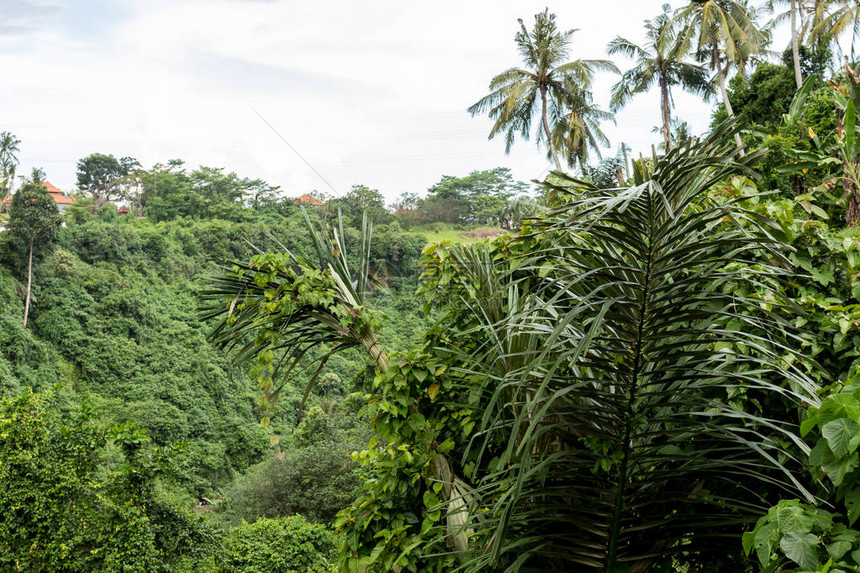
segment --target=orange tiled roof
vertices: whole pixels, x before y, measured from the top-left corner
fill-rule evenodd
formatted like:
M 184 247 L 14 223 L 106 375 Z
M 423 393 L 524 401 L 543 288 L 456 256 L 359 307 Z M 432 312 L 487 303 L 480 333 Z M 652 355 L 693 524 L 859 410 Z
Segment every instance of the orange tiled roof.
M 75 204 L 77 200 L 73 197 L 66 197 L 61 190 L 46 180 L 43 185 L 49 193 L 50 193 L 56 204 L 61 205 Z M 12 200 L 12 196 L 7 196 L 2 203 L 6 204 L 10 204 Z
M 293 203 L 297 205 L 301 204 L 303 205 L 318 206 L 323 206 L 325 203 L 310 195 L 304 194 L 297 198 Z

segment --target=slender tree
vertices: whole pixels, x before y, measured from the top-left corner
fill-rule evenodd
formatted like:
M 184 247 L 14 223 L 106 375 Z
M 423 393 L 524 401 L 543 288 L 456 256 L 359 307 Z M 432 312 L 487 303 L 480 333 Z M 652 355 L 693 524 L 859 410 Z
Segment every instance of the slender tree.
M 745 2 L 733 0 L 692 0 L 689 4 L 678 11 L 674 17 L 685 27 L 680 36 L 683 49 L 692 49 L 698 52 L 699 56 L 707 61 L 709 67 L 715 74 L 725 107 L 729 116 L 733 118 L 734 114 L 726 88 L 726 77 L 730 68 L 734 63 L 744 74 L 746 63 L 752 55 L 762 50 L 768 37 L 757 27 L 754 16 Z M 735 132 L 735 140 L 739 148 L 742 148 L 742 142 L 739 134 Z
M 646 92 L 656 85 L 659 86 L 664 147 L 669 152 L 672 148 L 671 125 L 671 87 L 677 85 L 690 92 L 708 98 L 713 90 L 707 71 L 702 66 L 684 61 L 685 53 L 681 39 L 670 13 L 670 6 L 665 4 L 661 15 L 645 23 L 647 43 L 641 46 L 618 36 L 608 45 L 608 52 L 612 55 L 622 54 L 636 60 L 635 66 L 624 73 L 620 81 L 613 86 L 611 100 L 611 111 L 618 111 L 636 95 Z
M 31 297 L 32 275 L 34 252 L 43 255 L 50 249 L 56 237 L 60 224 L 59 210 L 55 202 L 44 186 L 39 182 L 25 184 L 19 192 L 13 198 L 8 226 L 8 230 L 17 239 L 18 243 L 28 249 L 26 299 L 22 326 L 26 329 Z
M 538 144 L 545 143 L 557 169 L 562 168 L 556 143 L 564 138 L 554 131 L 576 108 L 576 104 L 588 99 L 584 94 L 590 92 L 594 72 L 598 70 L 618 71 L 614 64 L 606 60 L 569 60 L 571 39 L 575 30 L 559 31 L 555 16 L 547 10 L 535 15 L 535 23 L 531 32 L 520 19 L 520 28 L 515 37 L 525 68 L 511 68 L 494 77 L 489 84 L 491 92 L 467 109 L 472 115 L 487 113 L 495 122 L 489 134 L 490 139 L 501 133 L 505 134 L 506 152 L 510 151 L 516 135 L 528 140 L 534 118 L 539 117 L 539 126 L 535 131 Z M 569 125 L 581 127 L 586 124 L 568 120 Z M 585 109 L 580 109 L 581 116 Z

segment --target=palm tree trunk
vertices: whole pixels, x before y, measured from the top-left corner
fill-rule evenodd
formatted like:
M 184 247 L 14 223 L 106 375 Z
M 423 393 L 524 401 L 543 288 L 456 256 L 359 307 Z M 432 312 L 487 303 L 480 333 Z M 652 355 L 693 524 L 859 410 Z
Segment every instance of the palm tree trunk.
M 545 86 L 541 86 L 542 118 L 542 125 L 547 138 L 547 143 L 555 164 L 557 170 L 561 171 L 562 169 L 556 150 L 553 144 L 552 137 L 547 118 L 547 90 Z
M 31 239 L 29 251 L 28 268 L 28 276 L 26 296 L 24 313 L 23 322 L 23 328 L 27 328 L 27 323 L 29 307 L 31 295 L 32 264 L 33 250 L 33 240 Z
M 622 150 L 625 165 L 625 169 L 626 179 L 631 177 L 628 157 L 626 144 L 623 141 L 621 144 Z
M 727 92 L 725 80 L 725 72 L 723 66 L 720 65 L 719 60 L 719 54 L 717 46 L 713 44 L 712 49 L 712 66 L 716 67 L 718 80 L 719 85 L 722 97 L 727 113 L 730 118 L 734 118 L 734 113 Z M 736 132 L 734 136 L 741 157 L 745 156 L 743 149 L 743 144 L 739 134 Z
M 381 372 L 386 372 L 388 368 L 388 356 L 380 344 L 376 336 L 369 328 L 365 328 L 359 335 L 359 340 L 362 346 L 374 361 Z
M 672 141 L 670 128 L 671 118 L 669 104 L 669 97 L 667 81 L 665 77 L 661 77 L 660 81 L 661 97 L 661 107 L 663 126 L 663 131 L 665 148 L 667 153 L 672 150 Z
M 792 48 L 796 85 L 798 90 L 802 85 L 802 76 L 799 57 L 799 42 L 797 30 L 797 0 L 791 0 L 790 9 L 792 41 Z

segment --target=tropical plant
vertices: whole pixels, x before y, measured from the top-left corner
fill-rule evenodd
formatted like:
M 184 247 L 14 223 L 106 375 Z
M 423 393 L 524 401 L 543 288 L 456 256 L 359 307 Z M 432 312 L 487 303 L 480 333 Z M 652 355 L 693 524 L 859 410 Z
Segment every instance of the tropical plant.
M 266 573 L 276 571 L 283 573 L 328 573 L 332 571 L 330 560 L 336 549 L 337 544 L 334 535 L 323 525 L 308 522 L 301 516 L 292 516 L 278 519 L 262 519 L 253 523 L 244 523 L 232 530 L 225 543 L 223 556 L 215 570 L 219 573 Z
M 739 295 L 733 285 L 749 279 L 776 294 L 784 262 L 780 244 L 767 235 L 756 215 L 710 196 L 708 190 L 731 174 L 746 171 L 755 154 L 735 163 L 727 141 L 736 129 L 723 127 L 696 148 L 657 161 L 653 174 L 625 191 L 602 191 L 574 181 L 549 186 L 552 195 L 575 197 L 549 215 L 534 246 L 512 262 L 513 272 L 484 266 L 471 274 L 483 278 L 467 301 L 474 313 L 472 329 L 448 332 L 448 348 L 472 385 L 467 394 L 482 396 L 477 434 L 462 463 L 474 487 L 472 571 L 494 568 L 564 570 L 587 569 L 640 571 L 671 563 L 671 553 L 708 554 L 713 559 L 726 550 L 719 537 L 738 530 L 770 483 L 804 493 L 792 472 L 792 451 L 806 451 L 791 422 L 767 417 L 745 400 L 817 401 L 815 384 L 785 360 L 795 354 L 785 337 L 791 337 L 776 314 L 761 308 L 760 297 Z M 710 535 L 696 535 L 706 523 Z
M 622 75 L 621 80 L 612 87 L 611 108 L 615 112 L 625 105 L 636 95 L 646 92 L 655 85 L 659 86 L 664 145 L 666 151 L 672 150 L 671 124 L 671 86 L 676 85 L 690 92 L 708 98 L 714 89 L 705 69 L 698 65 L 684 61 L 686 54 L 682 47 L 681 40 L 670 14 L 670 7 L 667 3 L 663 8 L 663 13 L 645 24 L 648 43 L 643 47 L 618 36 L 608 45 L 608 51 L 611 55 L 622 54 L 636 60 L 636 65 Z
M 364 349 L 380 369 L 386 370 L 389 358 L 377 339 L 376 330 L 379 326 L 379 315 L 364 304 L 372 283 L 370 272 L 370 243 L 372 227 L 365 215 L 360 238 L 358 273 L 353 273 L 348 262 L 343 221 L 327 236 L 313 225 L 306 211 L 302 209 L 317 257 L 315 262 L 286 250 L 279 254 L 259 254 L 246 263 L 237 261 L 224 276 L 213 277 L 211 288 L 201 294 L 209 303 L 205 318 L 218 318 L 218 324 L 209 337 L 217 346 L 234 350 L 237 361 L 256 360 L 252 371 L 265 395 L 264 410 L 274 405 L 291 372 L 311 350 L 323 346 L 329 349 L 319 360 L 319 364 L 306 386 L 301 409 L 316 379 L 331 356 L 345 349 L 358 346 Z
M 447 570 L 456 566 L 469 571 L 667 570 L 705 562 L 714 571 L 740 568 L 739 532 L 784 490 L 812 500 L 794 474 L 809 450 L 796 435 L 798 405 L 817 404 L 817 384 L 797 369 L 799 340 L 779 316 L 784 245 L 766 234 L 766 221 L 712 190 L 734 172 L 748 172 L 756 154 L 735 162 L 731 137 L 736 129 L 723 126 L 702 143 L 671 152 L 650 171 L 638 161 L 636 186 L 605 191 L 559 175 L 547 188 L 553 210 L 518 239 L 502 238 L 486 244 L 429 247 L 422 291 L 439 312 L 439 323 L 427 333 L 422 353 L 393 356 L 389 370 L 375 379 L 366 414 L 383 441 L 357 455 L 372 474 L 355 503 L 341 514 L 339 524 L 346 537 L 341 564 L 349 570 Z
M 579 130 L 579 134 L 573 136 L 575 144 L 568 147 L 578 150 L 590 139 L 586 132 L 590 125 L 582 119 L 590 114 L 590 90 L 594 72 L 598 70 L 618 71 L 614 64 L 605 60 L 568 60 L 571 40 L 575 30 L 559 31 L 555 15 L 546 10 L 535 15 L 535 24 L 530 32 L 520 19 L 520 29 L 514 38 L 526 68 L 511 68 L 493 78 L 489 84 L 490 93 L 467 109 L 473 115 L 486 112 L 495 122 L 490 132 L 490 139 L 501 133 L 505 134 L 506 152 L 510 151 L 516 135 L 528 139 L 535 116 L 539 117 L 539 126 L 535 131 L 537 143 L 545 143 L 557 169 L 562 169 L 557 144 L 567 132 Z M 577 154 L 568 154 L 568 161 Z
M 37 394 L 28 391 L 17 396 L 0 400 L 0 508 L 4 517 L 0 524 L 0 568 L 7 570 L 105 572 L 109 573 L 190 570 L 202 561 L 215 544 L 215 531 L 197 516 L 179 507 L 157 484 L 157 479 L 169 466 L 170 452 L 152 447 L 144 431 L 129 424 L 106 428 L 90 404 L 77 404 L 56 392 Z
M 581 169 L 586 164 L 590 153 L 593 150 L 599 159 L 603 159 L 599 147 L 609 147 L 609 140 L 600 128 L 601 122 L 610 121 L 615 122 L 613 113 L 604 110 L 594 104 L 591 92 L 583 91 L 572 96 L 568 104 L 569 111 L 561 121 L 555 124 L 552 130 L 554 141 L 554 147 L 564 158 L 568 166 L 578 165 Z M 548 159 L 552 158 L 548 151 Z
M 737 64 L 743 73 L 746 61 L 754 54 L 763 50 L 767 40 L 767 34 L 757 27 L 754 16 L 745 2 L 734 0 L 692 0 L 687 6 L 678 10 L 675 16 L 685 28 L 680 37 L 683 50 L 692 49 L 708 62 L 709 67 L 716 75 L 718 85 L 729 117 L 733 117 L 734 113 L 726 89 L 726 77 L 731 66 Z M 738 147 L 742 148 L 741 134 L 735 133 L 735 139 Z
M 671 125 L 672 141 L 676 144 L 681 146 L 690 144 L 695 137 L 692 132 L 692 128 L 688 122 L 676 117 L 672 119 Z M 662 126 L 654 126 L 652 129 L 652 133 L 662 133 L 663 129 Z M 666 152 L 665 143 L 661 143 L 657 148 Z
M 826 476 L 835 506 L 845 511 L 837 513 L 795 499 L 783 500 L 769 509 L 752 530 L 743 535 L 743 547 L 748 554 L 754 551 L 761 565 L 771 571 L 807 570 L 824 571 L 852 571 L 860 567 L 860 531 L 853 528 L 860 515 L 860 474 L 858 470 L 857 451 L 860 444 L 860 383 L 860 371 L 855 364 L 849 377 L 836 391 L 825 398 L 817 408 L 810 408 L 808 418 L 801 423 L 801 434 L 815 434 L 817 440 L 809 456 L 809 465 L 814 475 Z
M 856 113 L 860 105 L 860 66 L 855 67 L 845 64 L 845 80 L 843 84 L 831 83 L 837 111 L 838 120 L 835 144 L 832 149 L 822 143 L 817 134 L 810 130 L 810 136 L 815 147 L 813 151 L 794 150 L 792 154 L 801 160 L 780 169 L 786 172 L 795 172 L 805 169 L 838 165 L 842 167 L 840 175 L 823 183 L 822 188 L 829 189 L 841 184 L 843 194 L 840 200 L 848 205 L 844 216 L 849 225 L 860 225 L 860 114 Z M 789 113 L 784 118 L 785 125 L 796 121 L 814 85 L 809 77 L 793 99 Z

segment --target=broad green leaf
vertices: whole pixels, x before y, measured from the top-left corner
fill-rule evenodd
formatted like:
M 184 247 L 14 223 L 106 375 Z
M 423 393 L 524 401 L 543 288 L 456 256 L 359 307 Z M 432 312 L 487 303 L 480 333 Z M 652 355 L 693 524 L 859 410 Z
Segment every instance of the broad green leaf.
M 860 489 L 856 488 L 850 490 L 846 493 L 843 501 L 846 508 L 847 516 L 849 520 L 849 525 L 853 525 L 860 515 Z
M 824 399 L 821 406 L 818 411 L 820 417 L 824 416 L 824 420 L 842 417 L 846 417 L 854 421 L 860 421 L 860 403 L 852 394 L 845 392 L 833 394 Z
M 847 418 L 839 418 L 829 422 L 822 427 L 822 436 L 828 441 L 826 442 L 836 457 L 843 457 L 851 453 L 857 446 L 855 438 L 860 430 L 857 423 Z
M 817 536 L 810 533 L 803 534 L 798 532 L 793 532 L 784 536 L 780 541 L 780 547 L 788 558 L 795 562 L 801 567 L 808 570 L 815 570 L 818 566 L 817 546 L 819 541 Z
M 409 426 L 415 431 L 419 431 L 423 429 L 426 423 L 426 419 L 421 413 L 416 413 L 409 416 L 408 421 Z
M 809 432 L 812 429 L 817 426 L 818 419 L 815 413 L 810 413 L 809 417 L 801 422 L 800 427 L 800 436 L 806 436 Z
M 858 455 L 855 453 L 847 458 L 840 458 L 828 463 L 822 464 L 822 468 L 831 480 L 835 486 L 841 485 L 846 475 L 858 467 Z
M 777 523 L 783 533 L 789 533 L 793 532 L 806 533 L 810 532 L 814 522 L 812 517 L 807 514 L 803 508 L 799 507 L 785 507 L 779 510 Z
M 826 546 L 826 549 L 831 558 L 838 561 L 852 548 L 852 543 L 845 541 L 836 541 L 831 543 Z
M 757 556 L 762 566 L 766 566 L 770 562 L 774 539 L 776 531 L 776 523 L 769 523 L 762 527 L 755 533 L 754 540 Z

